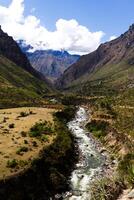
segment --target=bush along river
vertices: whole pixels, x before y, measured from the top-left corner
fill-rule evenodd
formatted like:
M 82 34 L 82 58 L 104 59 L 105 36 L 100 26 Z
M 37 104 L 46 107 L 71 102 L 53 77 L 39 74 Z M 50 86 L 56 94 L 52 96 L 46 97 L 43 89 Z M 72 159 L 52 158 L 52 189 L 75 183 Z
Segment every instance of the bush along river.
M 90 200 L 90 193 L 91 185 L 95 180 L 100 178 L 109 173 L 110 174 L 112 170 L 111 162 L 108 154 L 102 147 L 99 142 L 97 142 L 85 128 L 86 123 L 87 123 L 89 118 L 89 114 L 84 107 L 79 107 L 76 114 L 75 119 L 71 121 L 68 123 L 68 127 L 76 139 L 79 150 L 79 162 L 77 163 L 75 168 L 71 175 L 71 176 L 69 180 L 70 187 L 70 191 L 67 192 L 63 194 L 56 194 L 55 199 L 76 200 Z

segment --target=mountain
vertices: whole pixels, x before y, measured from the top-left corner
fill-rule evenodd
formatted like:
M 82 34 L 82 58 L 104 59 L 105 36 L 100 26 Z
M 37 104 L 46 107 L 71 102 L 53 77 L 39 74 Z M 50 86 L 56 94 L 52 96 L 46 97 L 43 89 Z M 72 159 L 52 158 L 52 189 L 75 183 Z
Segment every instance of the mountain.
M 0 107 L 6 107 L 22 105 L 29 104 L 31 105 L 32 103 L 36 102 L 36 98 L 38 98 L 45 93 L 47 93 L 51 90 L 47 84 L 45 82 L 45 77 L 38 72 L 34 69 L 33 69 L 24 53 L 21 52 L 21 50 L 17 44 L 13 39 L 13 38 L 4 33 L 0 27 Z
M 1 26 L 0 28 L 0 54 L 4 56 L 15 63 L 17 65 L 21 67 L 32 74 L 36 77 L 43 80 L 46 80 L 44 76 L 33 68 L 30 63 L 28 59 L 27 58 L 27 57 L 21 50 L 17 43 L 17 42 L 14 41 L 12 37 L 7 34 L 2 31 Z
M 61 88 L 90 93 L 97 88 L 99 90 L 103 88 L 105 90 L 109 89 L 110 90 L 119 90 L 128 87 L 134 87 L 134 23 L 129 29 L 129 30 L 116 39 L 105 43 L 100 45 L 97 50 L 87 55 L 82 56 L 78 61 L 67 69 L 62 76 L 58 79 L 57 84 L 58 87 Z
M 40 72 L 47 77 L 52 80 L 52 79 L 56 79 L 59 78 L 62 73 L 71 65 L 75 63 L 80 57 L 79 55 L 72 55 L 67 52 L 68 51 L 63 51 L 45 50 L 38 50 L 32 53 L 27 52 L 30 50 L 32 50 L 32 46 L 28 45 L 25 45 L 23 41 L 18 41 L 18 43 L 23 52 L 26 53 L 27 56 L 33 68 Z
M 28 57 L 32 66 L 37 70 L 43 74 L 51 79 L 55 79 L 59 77 L 68 67 L 77 61 L 80 57 L 81 56 L 75 55 L 71 55 L 66 51 L 59 51 L 48 50 L 44 51 L 35 51 L 34 53 L 30 54 L 28 54 Z

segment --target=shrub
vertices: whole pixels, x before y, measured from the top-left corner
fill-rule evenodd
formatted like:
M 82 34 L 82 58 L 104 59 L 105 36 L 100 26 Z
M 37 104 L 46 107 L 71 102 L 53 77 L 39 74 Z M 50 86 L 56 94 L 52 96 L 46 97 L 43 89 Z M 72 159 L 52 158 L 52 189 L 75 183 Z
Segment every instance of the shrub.
M 97 120 L 93 120 L 87 124 L 86 127 L 89 131 L 93 133 L 97 138 L 104 137 L 106 136 L 107 132 L 107 128 L 109 127 L 109 123 L 105 121 Z
M 34 147 L 37 147 L 38 146 L 36 141 L 33 141 L 32 143 Z
M 28 147 L 22 146 L 24 147 L 20 147 L 16 152 L 16 154 L 21 155 L 21 153 L 26 152 L 28 152 Z
M 20 117 L 25 117 L 29 115 L 28 113 L 22 111 L 21 113 L 20 111 Z
M 15 168 L 18 164 L 17 160 L 15 159 L 11 160 L 8 160 L 7 163 L 7 167 L 10 168 Z
M 114 200 L 118 198 L 118 197 L 121 192 L 121 191 L 124 187 L 123 183 L 120 180 L 112 178 L 108 178 L 104 177 L 106 178 L 99 179 L 95 181 L 91 187 L 91 200 Z
M 11 124 L 9 124 L 9 128 L 14 128 L 15 126 L 13 123 Z
M 8 118 L 4 117 L 3 122 L 4 123 L 6 123 L 7 119 Z
M 29 111 L 29 115 L 35 115 L 36 113 L 30 110 Z
M 41 138 L 41 140 L 45 142 L 49 142 L 49 139 L 47 135 L 42 135 Z
M 26 137 L 27 135 L 27 133 L 23 131 L 20 133 L 22 137 Z
M 29 164 L 28 163 L 26 160 L 25 160 L 20 160 L 18 164 L 19 164 L 20 167 L 24 167 Z
M 28 141 L 26 140 L 24 140 L 24 144 L 28 144 Z
M 39 137 L 43 135 L 41 134 L 47 134 L 47 135 L 52 133 L 53 132 L 52 125 L 46 121 L 45 122 L 41 122 L 37 123 L 31 128 L 29 133 L 30 137 Z
M 66 107 L 63 111 L 59 111 L 54 114 L 55 117 L 59 120 L 65 123 L 69 122 L 75 115 L 76 107 L 74 106 L 70 106 Z

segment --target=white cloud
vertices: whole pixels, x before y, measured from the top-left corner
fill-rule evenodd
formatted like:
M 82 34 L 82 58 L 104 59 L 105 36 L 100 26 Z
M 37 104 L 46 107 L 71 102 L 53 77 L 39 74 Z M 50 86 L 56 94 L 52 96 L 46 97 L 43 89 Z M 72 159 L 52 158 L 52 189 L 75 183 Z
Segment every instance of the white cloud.
M 25 17 L 24 14 L 24 0 L 12 0 L 12 3 L 7 7 L 0 6 L 0 24 L 2 25 L 2 29 L 10 35 L 12 35 L 15 40 L 23 39 L 26 43 L 27 44 L 31 44 L 34 48 L 34 50 L 45 49 L 52 49 L 57 50 L 64 49 L 71 52 L 81 54 L 85 54 L 90 52 L 96 49 L 100 44 L 101 40 L 104 35 L 105 34 L 101 31 L 95 32 L 91 32 L 89 29 L 84 26 L 80 25 L 75 19 L 67 20 L 63 19 L 59 19 L 56 23 L 56 30 L 52 32 L 48 30 L 47 29 L 47 28 L 42 26 L 40 21 L 38 18 L 31 14 Z
M 110 37 L 109 40 L 110 41 L 111 41 L 117 38 L 118 37 L 114 35 Z

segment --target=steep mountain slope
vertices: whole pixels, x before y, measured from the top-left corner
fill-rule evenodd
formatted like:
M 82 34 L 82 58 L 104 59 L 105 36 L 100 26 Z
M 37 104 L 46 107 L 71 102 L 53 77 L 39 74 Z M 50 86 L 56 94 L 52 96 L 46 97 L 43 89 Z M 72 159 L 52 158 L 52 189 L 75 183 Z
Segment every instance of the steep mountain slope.
M 46 86 L 43 81 L 41 81 L 35 77 L 25 70 L 18 66 L 14 63 L 8 59 L 2 56 L 0 56 L 0 108 L 7 107 L 12 107 L 28 105 L 34 105 L 39 102 L 40 102 L 40 96 L 43 94 L 49 93 L 50 91 L 49 87 Z
M 31 64 L 36 70 L 40 72 L 44 75 L 51 79 L 55 79 L 59 78 L 62 73 L 71 65 L 75 63 L 80 57 L 79 55 L 72 55 L 70 54 L 66 51 L 45 50 L 39 50 L 32 53 L 30 53 L 27 51 L 32 50 L 32 46 L 28 45 L 25 45 L 25 44 L 23 40 L 19 40 L 18 43 L 21 49 L 27 56 Z
M 21 50 L 17 43 L 14 41 L 12 37 L 8 36 L 8 34 L 4 33 L 1 28 L 0 26 L 0 55 L 2 55 L 12 61 L 17 65 L 21 67 L 32 74 L 36 77 L 43 80 L 46 80 L 44 76 L 35 70 L 31 65 L 26 56 Z
M 123 34 L 118 38 L 114 40 L 101 45 L 99 47 L 97 50 L 87 55 L 81 57 L 79 61 L 68 68 L 57 82 L 58 87 L 65 87 L 63 88 L 71 87 L 71 89 L 85 92 L 85 90 L 87 90 L 86 92 L 91 92 L 90 89 L 93 88 L 93 91 L 97 86 L 97 91 L 101 88 L 121 89 L 123 87 L 131 87 L 134 83 L 134 25 L 130 26 L 129 30 Z
M 43 74 L 51 79 L 52 78 L 58 78 L 67 68 L 78 60 L 80 56 L 76 55 L 70 55 L 68 52 L 64 51 L 59 51 L 47 50 L 45 51 L 35 51 L 34 53 L 28 54 L 28 57 L 32 66 L 37 70 Z
M 51 91 L 51 89 L 46 85 L 44 80 L 45 80 L 44 76 L 41 75 L 32 68 L 26 56 L 23 54 L 15 41 L 0 29 L 0 108 L 3 107 L 9 107 L 28 104 L 30 105 L 34 104 L 37 100 L 37 98 L 40 99 L 40 95 L 42 95 Z

